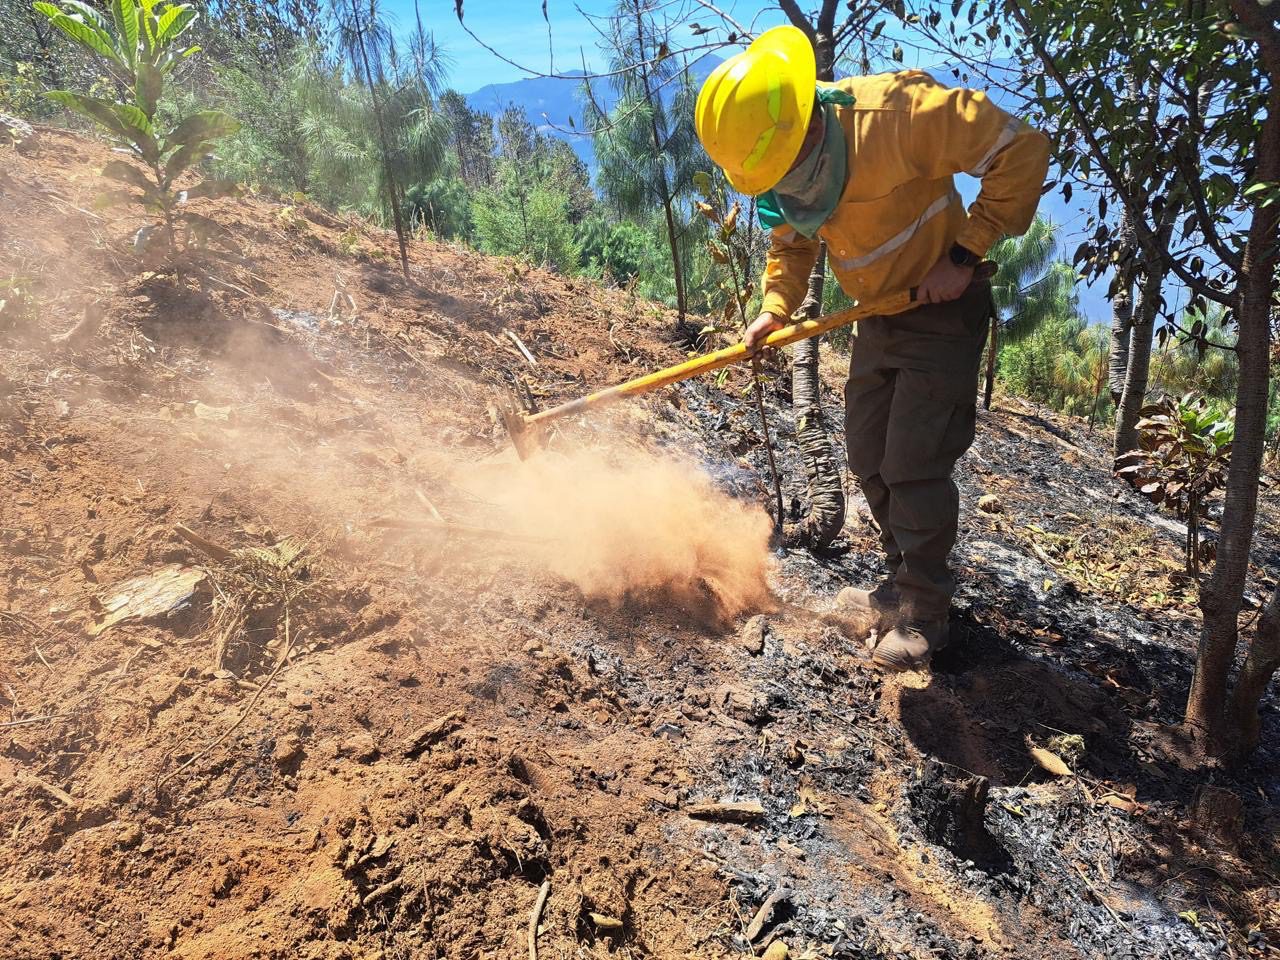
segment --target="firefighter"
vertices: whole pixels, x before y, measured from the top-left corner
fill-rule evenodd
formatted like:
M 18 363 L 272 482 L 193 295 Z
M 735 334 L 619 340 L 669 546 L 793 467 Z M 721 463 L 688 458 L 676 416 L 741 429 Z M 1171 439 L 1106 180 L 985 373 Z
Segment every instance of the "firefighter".
M 949 611 L 955 585 L 947 560 L 956 538 L 959 500 L 952 469 L 974 440 L 979 363 L 993 309 L 989 282 L 973 278 L 976 266 L 1000 236 L 1023 234 L 1034 218 L 1048 164 L 1048 138 L 995 105 L 983 92 L 945 87 L 918 69 L 818 83 L 813 48 L 802 30 L 784 25 L 768 31 L 709 75 L 696 103 L 696 130 L 706 150 L 736 191 L 757 197 L 760 220 L 771 232 L 760 316 L 745 331 L 744 342 L 753 350 L 800 307 L 821 241 L 825 241 L 831 270 L 847 295 L 862 303 L 917 286 L 917 306 L 898 314 L 864 319 L 855 327 L 845 399 L 847 459 L 879 527 L 889 576 L 871 589 L 845 588 L 838 604 L 864 614 L 876 625 L 873 660 L 888 669 L 919 669 L 947 642 Z M 966 211 L 952 181 L 958 172 L 981 179 L 980 194 Z

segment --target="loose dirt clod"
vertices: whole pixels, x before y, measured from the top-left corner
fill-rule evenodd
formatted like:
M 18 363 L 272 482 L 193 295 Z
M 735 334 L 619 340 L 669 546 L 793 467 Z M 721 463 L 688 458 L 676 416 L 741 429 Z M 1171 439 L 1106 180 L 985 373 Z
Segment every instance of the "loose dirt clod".
M 410 736 L 403 751 L 405 757 L 412 758 L 421 753 L 441 738 L 455 729 L 460 725 L 463 717 L 462 711 L 454 711 L 425 725 Z
M 764 652 L 765 641 L 768 630 L 767 619 L 762 615 L 757 615 L 750 618 L 744 626 L 740 635 L 740 644 L 747 652 L 753 655 L 759 655 Z

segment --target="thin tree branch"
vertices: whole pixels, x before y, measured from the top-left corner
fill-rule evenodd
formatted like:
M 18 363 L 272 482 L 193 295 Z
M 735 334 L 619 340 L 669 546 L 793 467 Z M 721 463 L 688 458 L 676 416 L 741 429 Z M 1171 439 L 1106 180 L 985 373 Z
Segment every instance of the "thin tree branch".
M 741 39 L 750 39 L 752 34 L 730 15 L 706 0 L 695 0 L 699 5 L 717 16 L 723 21 L 731 26 Z
M 787 16 L 793 25 L 802 30 L 816 49 L 817 41 L 814 28 L 805 14 L 800 8 L 795 0 L 778 0 L 779 6 Z
M 582 81 L 588 79 L 604 79 L 629 73 L 643 66 L 651 66 L 671 57 L 686 54 L 694 51 L 715 49 L 728 45 L 726 41 L 716 41 L 694 45 L 677 50 L 668 52 L 665 56 L 651 58 L 616 70 L 601 72 L 593 72 L 585 75 L 577 74 L 567 74 L 535 70 L 505 56 L 480 38 L 459 15 L 459 23 L 463 30 L 484 49 L 503 62 L 527 74 L 532 78 Z

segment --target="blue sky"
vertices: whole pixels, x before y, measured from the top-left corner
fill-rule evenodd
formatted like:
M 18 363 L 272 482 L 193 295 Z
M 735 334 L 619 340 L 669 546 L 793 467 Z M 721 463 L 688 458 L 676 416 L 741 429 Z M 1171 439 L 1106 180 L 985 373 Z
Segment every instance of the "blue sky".
M 465 0 L 464 9 L 465 22 L 484 41 L 510 59 L 536 70 L 550 71 L 547 28 L 539 0 Z M 488 84 L 509 82 L 529 76 L 487 52 L 461 28 L 456 18 L 453 0 L 418 0 L 424 26 L 444 46 L 451 59 L 449 86 L 466 94 Z M 556 70 L 562 72 L 581 68 L 581 51 L 586 52 L 588 67 L 599 67 L 603 61 L 596 46 L 599 36 L 588 19 L 580 15 L 577 8 L 591 15 L 606 16 L 614 6 L 613 0 L 578 0 L 577 4 L 563 0 L 546 0 Z M 401 32 L 407 33 L 414 27 L 414 0 L 385 0 Z M 759 3 L 728 2 L 718 5 L 742 24 L 747 25 L 765 6 Z M 755 19 L 757 30 L 785 22 L 785 17 L 775 5 L 770 5 Z M 911 51 L 908 47 L 905 66 L 928 66 Z M 717 21 L 711 13 L 690 18 L 709 26 Z M 690 45 L 711 39 L 705 36 L 700 40 L 685 32 Z

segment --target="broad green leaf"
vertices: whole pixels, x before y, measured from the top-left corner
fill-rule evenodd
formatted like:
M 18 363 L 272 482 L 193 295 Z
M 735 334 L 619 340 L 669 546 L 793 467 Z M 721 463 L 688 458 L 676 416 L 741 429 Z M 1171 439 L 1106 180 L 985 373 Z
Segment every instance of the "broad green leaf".
M 136 6 L 132 0 L 112 0 L 111 7 L 112 15 L 124 54 L 131 68 L 137 63 L 139 25 Z M 154 106 L 147 111 L 149 115 L 154 112 Z
M 185 170 L 201 161 L 214 150 L 214 141 L 201 141 L 194 145 L 181 147 L 169 156 L 165 164 L 165 181 L 166 187 Z
M 123 67 L 128 67 L 110 43 L 109 35 L 97 28 L 85 22 L 62 13 L 49 17 L 52 25 L 85 47 L 114 62 Z
M 112 102 L 63 90 L 55 90 L 46 92 L 46 97 L 73 111 L 94 120 L 120 138 L 130 139 L 130 130 L 114 112 Z
M 148 55 L 154 62 L 155 52 L 158 48 L 156 25 L 157 19 L 153 12 L 154 0 L 139 0 L 138 18 L 141 28 L 140 35 Z
M 134 88 L 135 98 L 143 111 L 148 117 L 153 117 L 163 88 L 163 73 L 156 67 L 145 60 L 140 60 L 137 64 L 135 75 L 136 79 Z
M 164 147 L 165 152 L 178 147 L 194 147 L 203 141 L 216 139 L 233 134 L 239 130 L 241 124 L 227 113 L 215 110 L 198 111 L 186 117 L 166 140 Z
M 68 91 L 48 91 L 45 96 L 65 107 L 96 121 L 114 135 L 133 144 L 138 153 L 150 163 L 158 158 L 158 147 L 152 134 L 149 120 L 137 107 L 83 95 Z
M 101 11 L 80 0 L 63 0 L 64 12 L 71 10 L 78 14 L 88 23 L 95 25 L 105 32 L 108 28 L 107 20 Z
M 187 4 L 172 4 L 165 9 L 158 19 L 156 27 L 158 42 L 163 45 L 173 42 L 188 28 L 195 19 L 197 15 L 195 8 Z
M 127 103 L 113 103 L 112 109 L 126 127 L 134 132 L 144 134 L 149 137 L 153 135 L 153 129 L 150 119 L 144 111 L 135 105 Z

